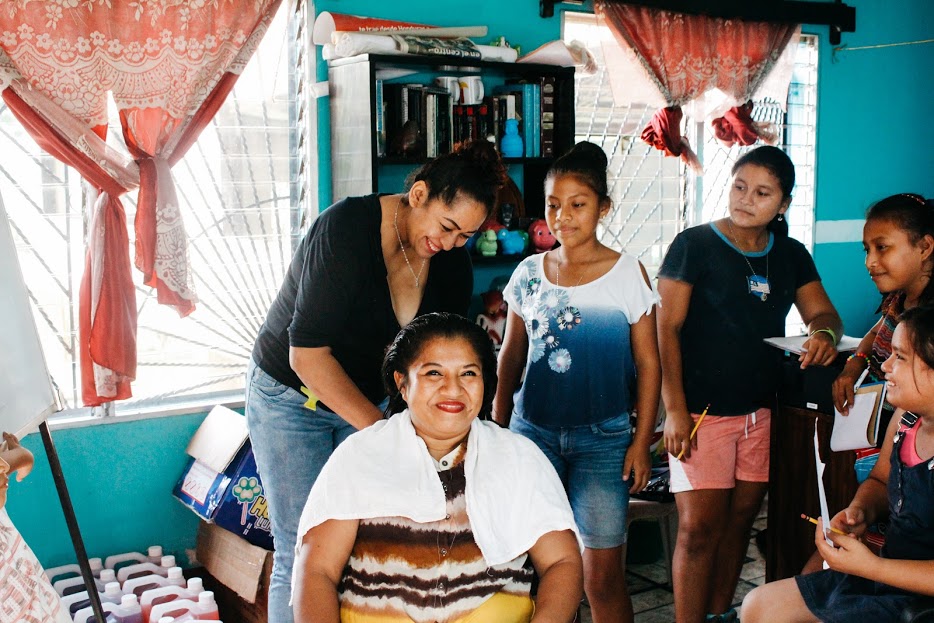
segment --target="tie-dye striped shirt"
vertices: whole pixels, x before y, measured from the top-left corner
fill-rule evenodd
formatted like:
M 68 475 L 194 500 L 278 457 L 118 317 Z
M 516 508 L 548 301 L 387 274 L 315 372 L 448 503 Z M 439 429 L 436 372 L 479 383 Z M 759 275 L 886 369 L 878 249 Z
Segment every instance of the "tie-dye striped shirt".
M 868 362 L 872 380 L 879 381 L 884 380 L 884 374 L 881 369 L 881 364 L 892 354 L 892 337 L 899 320 L 899 316 L 904 311 L 905 291 L 896 291 L 885 296 L 878 311 L 882 313 L 882 323 L 873 342 L 871 355 Z
M 408 518 L 394 517 L 360 520 L 356 540 L 339 588 L 342 623 L 363 623 L 377 620 L 381 623 L 410 622 L 465 623 L 469 621 L 528 622 L 534 608 L 529 596 L 532 572 L 526 553 L 503 565 L 487 566 L 473 537 L 466 510 L 464 458 L 466 454 L 466 442 L 437 463 L 438 474 L 445 489 L 447 517 L 438 522 L 417 523 Z

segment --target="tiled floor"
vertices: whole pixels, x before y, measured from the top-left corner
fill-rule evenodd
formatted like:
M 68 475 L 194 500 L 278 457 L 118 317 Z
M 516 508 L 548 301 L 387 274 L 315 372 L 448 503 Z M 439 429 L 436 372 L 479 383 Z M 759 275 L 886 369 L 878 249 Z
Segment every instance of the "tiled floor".
M 667 564 L 660 560 L 652 564 L 630 565 L 627 569 L 627 580 L 632 597 L 636 623 L 670 623 L 674 621 L 674 611 L 672 590 L 668 586 Z M 765 569 L 765 562 L 755 542 L 755 536 L 766 526 L 765 504 L 763 510 L 755 522 L 740 580 L 734 598 L 734 606 L 738 611 L 744 596 L 755 587 L 764 583 Z M 589 608 L 583 606 L 581 610 L 581 623 L 592 623 Z

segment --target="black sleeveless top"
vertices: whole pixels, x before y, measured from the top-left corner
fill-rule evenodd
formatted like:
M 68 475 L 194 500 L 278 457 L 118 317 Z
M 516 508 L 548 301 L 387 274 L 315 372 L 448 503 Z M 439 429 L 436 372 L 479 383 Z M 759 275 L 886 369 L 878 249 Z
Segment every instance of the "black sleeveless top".
M 906 435 L 901 427 L 895 438 L 890 459 L 891 468 L 888 485 L 889 509 L 890 513 L 882 553 L 883 557 L 893 559 L 934 560 L 934 458 L 922 462 L 912 467 L 907 466 L 901 461 L 900 451 Z M 917 416 L 905 412 L 901 424 L 909 428 L 916 424 Z

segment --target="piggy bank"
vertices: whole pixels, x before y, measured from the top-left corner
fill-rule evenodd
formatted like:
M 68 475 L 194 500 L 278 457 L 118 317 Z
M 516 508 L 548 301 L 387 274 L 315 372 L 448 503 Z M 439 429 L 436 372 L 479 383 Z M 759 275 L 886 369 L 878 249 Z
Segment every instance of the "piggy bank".
M 525 251 L 526 245 L 526 241 L 519 231 L 502 230 L 498 233 L 498 237 L 502 254 L 508 256 L 521 254 Z
M 529 232 L 530 242 L 532 249 L 535 253 L 541 253 L 552 249 L 556 243 L 556 239 L 549 229 L 544 219 L 538 219 L 533 221 L 529 228 Z

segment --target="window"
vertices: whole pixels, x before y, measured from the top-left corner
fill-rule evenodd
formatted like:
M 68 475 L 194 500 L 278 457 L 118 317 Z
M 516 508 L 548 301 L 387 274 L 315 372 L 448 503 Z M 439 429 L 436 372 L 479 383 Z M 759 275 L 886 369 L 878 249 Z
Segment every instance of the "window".
M 301 32 L 289 36 L 289 11 L 283 7 L 221 110 L 173 172 L 190 243 L 190 256 L 200 302 L 196 311 L 183 320 L 170 308 L 156 304 L 155 292 L 141 285 L 141 274 L 134 269 L 139 316 L 138 335 L 138 370 L 133 399 L 116 404 L 118 411 L 157 407 L 164 409 L 179 400 L 217 401 L 234 393 L 242 397 L 243 375 L 255 336 L 280 285 L 300 232 L 301 206 L 312 210 L 318 191 L 301 180 L 298 170 L 311 170 L 299 153 L 305 135 L 300 124 L 315 116 L 307 113 L 309 102 L 296 103 L 295 88 L 307 60 Z M 49 368 L 68 408 L 81 407 L 77 325 L 78 290 L 84 267 L 85 216 L 80 176 L 41 151 L 6 108 L 0 103 L 0 189 L 6 205 Z M 129 224 L 135 216 L 135 192 L 123 197 Z M 109 128 L 111 137 L 120 136 L 118 124 Z
M 597 60 L 599 70 L 593 75 L 576 74 L 576 141 L 588 140 L 602 145 L 608 156 L 608 181 L 613 207 L 599 233 L 604 244 L 637 256 L 653 278 L 672 239 L 684 228 L 725 216 L 731 166 L 737 157 L 753 147 L 726 148 L 718 142 L 707 124 L 686 119 L 686 135 L 705 168 L 702 176 L 695 175 L 676 158 L 667 157 L 642 141 L 639 135 L 657 109 L 642 105 L 618 106 L 613 101 L 606 69 L 603 65 L 602 43 L 616 44 L 608 29 L 599 25 L 593 14 L 564 12 L 563 39 L 583 41 Z M 800 40 L 785 113 L 777 102 L 755 101 L 754 119 L 772 121 L 779 127 L 781 147 L 789 154 L 796 167 L 796 182 L 792 204 L 787 216 L 791 235 L 812 249 L 816 140 L 817 36 L 803 35 Z M 790 335 L 804 328 L 794 307 L 786 323 Z

